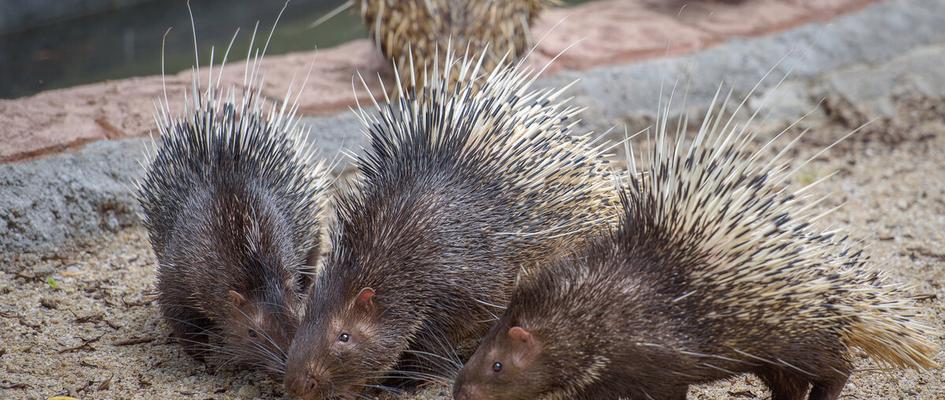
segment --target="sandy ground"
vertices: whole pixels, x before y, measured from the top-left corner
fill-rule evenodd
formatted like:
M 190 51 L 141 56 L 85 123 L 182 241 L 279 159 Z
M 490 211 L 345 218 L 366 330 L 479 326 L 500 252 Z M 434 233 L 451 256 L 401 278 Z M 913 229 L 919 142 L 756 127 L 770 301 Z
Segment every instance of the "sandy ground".
M 23 255 L 0 270 L 0 399 L 42 399 L 61 394 L 83 399 L 138 398 L 225 399 L 282 398 L 280 385 L 261 374 L 230 369 L 217 370 L 187 357 L 175 343 L 169 341 L 152 292 L 155 281 L 155 261 L 142 229 L 130 229 L 81 251 L 49 255 Z M 800 183 L 812 181 L 833 171 L 840 172 L 817 190 L 832 194 L 825 209 L 841 203 L 846 205 L 826 218 L 829 224 L 847 227 L 853 237 L 865 243 L 875 266 L 913 287 L 932 324 L 941 326 L 945 312 L 945 102 L 910 102 L 895 120 L 878 122 L 801 170 L 796 178 Z M 945 399 L 945 370 L 920 372 L 883 370 L 863 358 L 844 392 L 844 399 Z M 769 396 L 754 378 L 743 376 L 691 390 L 691 399 L 763 399 Z M 850 129 L 832 118 L 813 122 L 814 132 L 801 143 L 795 159 L 805 159 Z M 448 398 L 444 388 L 432 388 L 409 398 L 435 399 Z M 945 364 L 945 355 L 939 354 L 938 360 Z

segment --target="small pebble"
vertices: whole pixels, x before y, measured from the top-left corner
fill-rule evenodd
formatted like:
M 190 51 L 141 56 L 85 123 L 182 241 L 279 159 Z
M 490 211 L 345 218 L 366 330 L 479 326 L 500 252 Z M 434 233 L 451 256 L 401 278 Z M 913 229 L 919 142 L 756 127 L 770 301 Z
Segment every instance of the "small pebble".
M 42 297 L 40 300 L 40 304 L 44 307 L 48 309 L 56 309 L 60 306 L 60 301 L 58 299 L 50 297 Z
M 65 272 L 63 272 L 63 275 L 70 276 L 75 275 L 81 272 L 81 266 L 78 264 L 71 264 L 66 267 Z

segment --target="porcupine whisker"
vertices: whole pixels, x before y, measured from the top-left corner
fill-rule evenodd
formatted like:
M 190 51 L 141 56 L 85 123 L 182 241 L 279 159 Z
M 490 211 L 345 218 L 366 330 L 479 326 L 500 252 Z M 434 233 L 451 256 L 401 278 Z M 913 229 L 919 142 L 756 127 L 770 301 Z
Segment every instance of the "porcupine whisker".
M 404 391 L 395 388 L 390 386 L 378 384 L 355 384 L 352 386 L 377 389 L 395 395 L 400 395 L 404 393 Z
M 284 357 L 287 354 L 281 348 L 271 337 L 268 333 L 263 330 L 257 330 L 257 335 L 261 335 L 265 339 L 274 347 L 279 351 L 280 351 Z M 274 359 L 278 359 L 278 356 L 273 353 L 269 350 L 254 341 L 251 341 L 258 349 L 263 351 L 263 353 L 268 355 L 272 355 Z M 247 314 L 238 308 L 237 311 L 248 320 L 252 320 L 252 317 Z M 242 323 L 242 327 L 247 328 L 254 328 L 250 324 Z
M 432 374 L 415 371 L 387 370 L 387 375 L 379 376 L 377 378 L 386 379 L 405 379 L 423 382 L 440 383 L 448 383 L 446 378 Z
M 458 372 L 458 368 L 461 368 L 462 364 L 462 360 L 454 346 L 450 343 L 452 342 L 446 338 L 443 334 L 437 341 L 437 342 L 451 361 L 451 363 L 454 367 L 452 371 Z
M 422 382 L 437 382 L 446 381 L 447 378 L 436 373 L 432 373 L 428 371 L 431 367 L 426 360 L 419 360 L 415 362 L 410 362 L 402 361 L 399 363 L 401 369 L 391 370 L 387 371 L 387 375 L 396 377 L 398 376 L 405 379 Z
M 192 327 L 197 328 L 202 330 L 202 334 L 214 333 L 215 331 L 211 328 L 206 328 L 193 322 L 193 320 L 181 319 L 180 318 L 168 317 L 167 319 L 171 321 L 181 323 Z
M 270 349 L 260 343 L 255 342 L 251 342 L 258 352 L 268 357 L 269 359 L 278 363 L 283 363 L 284 358 L 287 356 L 285 352 L 281 348 L 271 337 L 271 336 L 261 331 L 256 334 L 261 334 L 280 354 L 275 353 Z
M 456 367 L 455 361 L 453 359 L 436 354 L 428 352 L 416 350 L 409 350 L 405 350 L 406 353 L 414 354 L 422 356 L 425 356 L 434 361 L 437 360 L 449 362 L 448 366 Z
M 236 355 L 235 351 L 233 351 L 224 346 L 214 344 L 196 340 L 193 340 L 181 337 L 174 337 L 170 340 L 181 343 L 187 343 L 195 345 L 202 350 L 202 354 L 211 354 L 232 355 Z
M 456 368 L 456 364 L 462 364 L 458 360 L 459 358 L 455 349 L 450 343 L 450 340 L 441 332 L 431 330 L 425 335 L 434 341 L 434 344 L 442 349 L 449 358 L 447 358 L 441 355 L 436 355 L 434 356 L 447 359 L 450 368 L 439 368 L 442 369 L 451 370 Z

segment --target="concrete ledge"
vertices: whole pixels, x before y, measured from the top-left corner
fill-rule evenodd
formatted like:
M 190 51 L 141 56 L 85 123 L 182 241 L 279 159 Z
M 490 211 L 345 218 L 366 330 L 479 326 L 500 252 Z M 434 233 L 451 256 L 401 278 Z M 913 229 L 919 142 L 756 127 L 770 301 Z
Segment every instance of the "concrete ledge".
M 721 80 L 731 83 L 738 95 L 743 95 L 779 60 L 786 58 L 775 70 L 775 76 L 762 84 L 762 92 L 777 83 L 780 75 L 790 70 L 793 75 L 768 105 L 774 123 L 791 120 L 812 109 L 825 97 L 828 104 L 843 102 L 866 117 L 886 114 L 904 87 L 911 94 L 941 96 L 945 91 L 945 75 L 938 66 L 945 65 L 945 3 L 935 0 L 891 0 L 822 24 L 811 24 L 774 36 L 732 41 L 703 52 L 633 64 L 563 72 L 540 80 L 538 85 L 557 85 L 579 79 L 571 92 L 577 105 L 588 107 L 582 127 L 599 132 L 625 123 L 634 131 L 653 118 L 659 93 L 677 80 L 688 83 L 688 103 L 690 111 L 704 110 Z M 89 240 L 139 222 L 129 185 L 143 172 L 139 164 L 145 139 L 128 138 L 92 143 L 75 152 L 54 155 L 46 158 L 0 165 L 0 252 L 3 258 L 15 258 L 19 252 L 42 252 Z M 348 113 L 332 116 L 306 117 L 305 122 L 312 127 L 312 138 L 326 158 L 335 156 L 342 147 L 357 150 L 366 143 L 356 119 Z

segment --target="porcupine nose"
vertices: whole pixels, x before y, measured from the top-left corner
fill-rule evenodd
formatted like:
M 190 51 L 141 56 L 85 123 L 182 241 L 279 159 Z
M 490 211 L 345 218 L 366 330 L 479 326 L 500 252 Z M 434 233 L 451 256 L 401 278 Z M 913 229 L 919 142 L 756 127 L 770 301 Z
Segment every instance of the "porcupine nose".
M 317 378 L 307 373 L 286 375 L 285 382 L 286 389 L 290 395 L 301 398 L 306 399 L 312 398 L 315 394 L 320 385 Z

